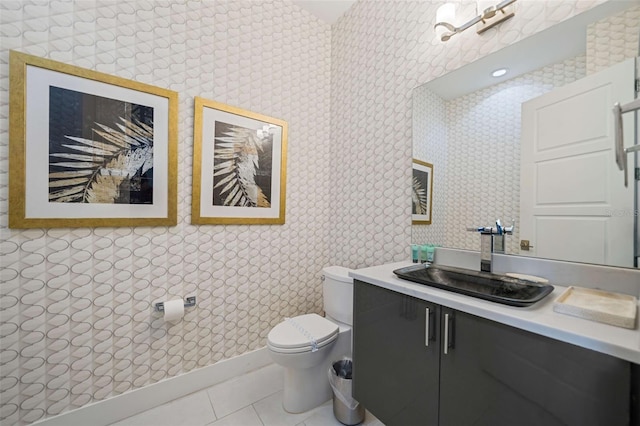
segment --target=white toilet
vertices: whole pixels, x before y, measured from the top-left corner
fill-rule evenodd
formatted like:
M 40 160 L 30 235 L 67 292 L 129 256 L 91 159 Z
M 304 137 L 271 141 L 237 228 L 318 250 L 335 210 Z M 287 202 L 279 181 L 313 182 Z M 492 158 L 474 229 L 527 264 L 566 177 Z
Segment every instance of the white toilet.
M 267 345 L 270 355 L 274 362 L 284 367 L 284 385 L 283 406 L 286 411 L 292 413 L 301 413 L 316 407 L 330 399 L 332 394 L 328 379 L 328 370 L 332 362 L 351 356 L 351 334 L 353 299 L 353 279 L 348 276 L 349 268 L 331 266 L 323 269 L 323 301 L 326 318 L 313 314 L 306 314 L 287 319 L 274 327 L 268 334 Z

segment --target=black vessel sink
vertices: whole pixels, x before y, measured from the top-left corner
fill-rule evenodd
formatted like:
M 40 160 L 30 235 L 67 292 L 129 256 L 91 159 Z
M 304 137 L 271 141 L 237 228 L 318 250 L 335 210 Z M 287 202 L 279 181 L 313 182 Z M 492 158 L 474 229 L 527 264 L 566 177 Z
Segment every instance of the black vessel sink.
M 539 301 L 552 292 L 554 288 L 552 285 L 536 283 L 507 276 L 433 264 L 418 264 L 392 271 L 400 278 L 430 286 L 508 305 L 521 307 L 530 305 Z

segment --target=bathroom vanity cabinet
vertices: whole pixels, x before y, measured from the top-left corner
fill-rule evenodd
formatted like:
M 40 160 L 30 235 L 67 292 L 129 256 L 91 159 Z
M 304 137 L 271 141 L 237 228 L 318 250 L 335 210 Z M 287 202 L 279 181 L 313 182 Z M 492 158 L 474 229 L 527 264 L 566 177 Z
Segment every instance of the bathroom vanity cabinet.
M 638 366 L 618 358 L 505 325 L 356 280 L 354 284 L 353 396 L 387 426 L 435 425 L 448 426 L 481 425 L 494 426 L 609 425 L 634 425 L 637 421 L 637 401 L 632 401 L 636 392 L 634 381 L 639 381 Z

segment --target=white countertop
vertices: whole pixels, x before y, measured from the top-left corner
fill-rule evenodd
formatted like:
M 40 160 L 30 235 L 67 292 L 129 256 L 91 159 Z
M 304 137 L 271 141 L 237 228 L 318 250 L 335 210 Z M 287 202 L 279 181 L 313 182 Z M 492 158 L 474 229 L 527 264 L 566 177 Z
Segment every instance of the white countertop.
M 514 307 L 483 300 L 400 279 L 393 274 L 393 270 L 415 264 L 407 261 L 354 270 L 348 274 L 353 278 L 391 290 L 418 298 L 521 329 L 617 357 L 640 365 L 640 331 L 617 327 L 558 313 L 553 310 L 553 303 L 568 287 L 556 286 L 553 292 L 541 301 L 529 307 Z

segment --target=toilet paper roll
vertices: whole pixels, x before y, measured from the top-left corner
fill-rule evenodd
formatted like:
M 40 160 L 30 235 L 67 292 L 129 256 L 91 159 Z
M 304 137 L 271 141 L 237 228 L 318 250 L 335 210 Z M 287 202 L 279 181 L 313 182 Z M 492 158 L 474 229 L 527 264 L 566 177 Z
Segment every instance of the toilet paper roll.
M 168 322 L 176 322 L 180 320 L 184 315 L 184 301 L 181 299 L 176 299 L 174 300 L 166 301 L 162 304 L 164 304 L 164 320 Z

